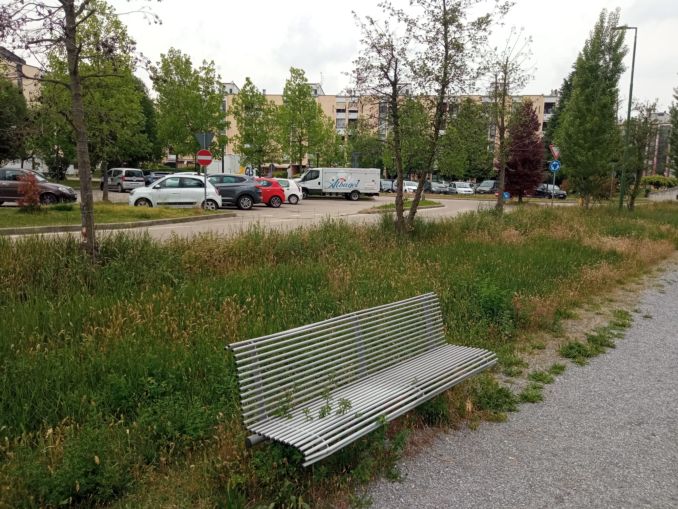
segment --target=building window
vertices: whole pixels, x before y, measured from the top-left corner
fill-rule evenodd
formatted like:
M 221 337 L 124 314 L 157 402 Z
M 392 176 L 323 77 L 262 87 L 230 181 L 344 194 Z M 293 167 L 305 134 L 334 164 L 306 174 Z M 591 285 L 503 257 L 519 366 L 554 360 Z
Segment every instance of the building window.
M 346 111 L 346 109 L 344 108 L 337 108 L 336 111 L 336 113 L 345 113 Z
M 339 129 L 344 129 L 346 126 L 346 119 L 344 118 L 337 118 L 336 121 L 336 128 Z
M 555 109 L 555 103 L 553 102 L 545 102 L 544 105 L 544 114 L 552 114 L 554 109 Z

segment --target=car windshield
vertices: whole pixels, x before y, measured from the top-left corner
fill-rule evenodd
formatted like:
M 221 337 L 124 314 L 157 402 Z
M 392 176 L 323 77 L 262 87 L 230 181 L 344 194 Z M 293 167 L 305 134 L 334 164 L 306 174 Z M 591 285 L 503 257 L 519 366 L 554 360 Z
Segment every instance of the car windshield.
M 282 187 L 287 188 L 290 186 L 289 181 L 285 179 L 277 179 L 277 181 Z
M 464 182 L 456 182 L 455 185 L 455 187 L 462 188 L 470 188 L 470 186 L 468 183 Z
M 141 170 L 127 170 L 126 175 L 130 177 L 143 177 L 143 174 Z
M 481 183 L 479 187 L 485 188 L 486 187 L 493 187 L 495 182 L 496 181 L 490 180 L 486 180 Z

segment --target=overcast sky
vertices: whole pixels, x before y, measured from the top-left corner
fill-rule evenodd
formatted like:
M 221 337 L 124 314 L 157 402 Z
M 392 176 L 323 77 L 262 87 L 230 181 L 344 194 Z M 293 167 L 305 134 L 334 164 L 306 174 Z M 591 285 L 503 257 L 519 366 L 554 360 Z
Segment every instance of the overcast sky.
M 352 16 L 352 10 L 362 14 L 377 14 L 377 0 L 346 0 L 335 2 L 324 0 L 249 0 L 234 2 L 215 0 L 164 0 L 148 4 L 162 20 L 162 25 L 150 25 L 140 15 L 132 14 L 123 17 L 140 51 L 154 62 L 172 45 L 190 55 L 196 65 L 204 59 L 214 60 L 223 81 L 233 81 L 240 87 L 247 76 L 269 93 L 281 93 L 291 65 L 303 68 L 311 82 L 322 82 L 326 94 L 339 94 L 348 83 L 345 75 L 359 50 L 359 35 Z M 499 45 L 511 26 L 522 28 L 533 39 L 534 77 L 523 92 L 541 94 L 560 87 L 602 9 L 621 7 L 621 23 L 639 27 L 634 86 L 634 97 L 643 100 L 658 99 L 660 110 L 669 106 L 673 88 L 678 86 L 678 0 L 516 0 L 516 5 L 505 20 L 505 27 L 496 29 L 494 39 Z M 114 4 L 122 13 L 140 1 L 113 0 Z M 622 100 L 628 97 L 629 71 L 621 81 Z M 628 31 L 629 48 L 632 44 L 632 31 Z M 625 60 L 630 70 L 631 51 Z

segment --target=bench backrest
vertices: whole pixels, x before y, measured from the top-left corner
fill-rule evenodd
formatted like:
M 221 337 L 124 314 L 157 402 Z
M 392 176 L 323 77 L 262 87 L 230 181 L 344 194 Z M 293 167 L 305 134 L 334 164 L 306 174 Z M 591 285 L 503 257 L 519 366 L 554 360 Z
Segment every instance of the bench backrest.
M 417 297 L 352 313 L 279 333 L 231 344 L 230 348 L 235 354 L 239 381 L 242 413 L 246 425 L 262 421 L 269 417 L 288 415 L 288 409 L 324 395 L 335 388 L 347 385 L 366 376 L 374 374 L 445 343 L 441 311 L 437 296 L 431 292 Z

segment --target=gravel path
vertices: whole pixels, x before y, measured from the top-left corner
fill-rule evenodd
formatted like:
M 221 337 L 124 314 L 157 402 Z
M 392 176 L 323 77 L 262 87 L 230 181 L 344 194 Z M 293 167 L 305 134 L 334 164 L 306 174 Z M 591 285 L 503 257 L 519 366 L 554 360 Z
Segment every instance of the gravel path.
M 369 490 L 376 508 L 606 508 L 678 508 L 678 271 L 675 267 L 658 279 L 664 287 L 648 289 L 642 296 L 634 322 L 624 339 L 618 340 L 616 349 L 594 359 L 585 367 L 572 366 L 544 391 L 544 403 L 523 406 L 503 424 L 483 423 L 477 431 L 466 430 L 442 435 L 416 457 L 404 460 L 400 466 L 405 478 L 401 483 L 379 482 Z

